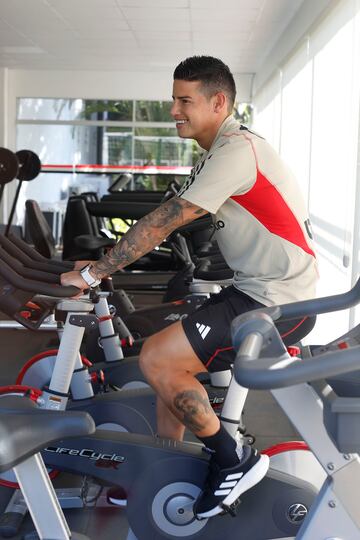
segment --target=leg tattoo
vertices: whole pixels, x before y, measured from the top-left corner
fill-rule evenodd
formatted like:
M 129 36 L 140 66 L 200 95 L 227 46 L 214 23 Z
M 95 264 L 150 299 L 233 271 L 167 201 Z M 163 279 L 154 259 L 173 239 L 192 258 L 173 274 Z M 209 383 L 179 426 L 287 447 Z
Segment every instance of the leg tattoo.
M 204 398 L 200 393 L 194 390 L 190 390 L 188 391 L 184 391 L 176 395 L 174 402 L 175 408 L 184 415 L 182 420 L 186 427 L 195 433 L 202 430 L 206 427 L 206 417 L 212 410 L 208 398 Z

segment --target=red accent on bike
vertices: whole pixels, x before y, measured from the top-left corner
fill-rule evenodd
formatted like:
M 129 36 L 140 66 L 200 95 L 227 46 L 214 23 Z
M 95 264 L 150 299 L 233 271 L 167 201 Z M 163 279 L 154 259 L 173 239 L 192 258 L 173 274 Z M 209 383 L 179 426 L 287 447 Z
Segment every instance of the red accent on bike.
M 83 364 L 84 367 L 91 367 L 93 365 L 91 361 L 86 357 L 82 355 L 81 356 L 81 360 Z
M 101 370 L 97 371 L 99 372 L 95 372 L 91 373 L 90 378 L 91 382 L 94 384 L 99 383 L 103 384 L 105 380 L 104 372 Z
M 186 303 L 186 301 L 182 299 L 183 300 L 172 301 L 171 304 L 174 305 L 181 305 L 185 303 Z
M 36 388 L 32 389 L 31 389 L 28 394 L 29 398 L 36 403 L 38 399 L 42 394 L 42 391 L 39 389 L 34 389 Z
M 296 357 L 300 356 L 301 351 L 300 347 L 296 346 L 291 346 L 287 347 L 287 349 L 288 352 L 291 357 Z
M 26 303 L 26 307 L 28 307 L 30 309 L 41 310 L 40 306 L 39 306 L 33 302 L 30 301 Z
M 98 317 L 98 321 L 101 322 L 108 321 L 106 320 L 111 320 L 113 319 L 113 315 L 104 315 L 106 316 L 102 316 Z
M 134 343 L 134 340 L 132 336 L 128 336 L 127 338 L 122 338 L 120 341 L 122 347 L 132 347 Z
M 306 451 L 311 451 L 307 444 L 303 441 L 290 441 L 286 442 L 280 443 L 263 450 L 261 453 L 269 456 L 270 457 L 286 452 L 299 450 Z
M 12 385 L 4 386 L 0 387 L 0 394 L 3 394 L 22 393 L 24 394 L 29 393 L 30 400 L 31 399 L 36 396 L 36 400 L 41 394 L 42 396 L 42 391 L 36 388 L 30 387 L 30 386 L 15 384 L 17 385 Z
M 24 318 L 25 319 L 30 319 L 32 315 L 32 313 L 31 312 L 26 310 L 27 311 L 22 311 L 20 312 L 20 316 Z
M 338 346 L 339 349 L 347 349 L 349 347 L 347 343 L 345 342 L 339 342 L 337 346 Z
M 20 371 L 16 380 L 16 384 L 21 384 L 26 373 L 31 366 L 42 359 L 51 356 L 56 356 L 58 353 L 58 349 L 49 349 L 51 350 L 44 351 L 35 355 L 27 361 Z M 85 357 L 81 355 L 81 359 L 84 367 L 91 367 L 92 363 Z

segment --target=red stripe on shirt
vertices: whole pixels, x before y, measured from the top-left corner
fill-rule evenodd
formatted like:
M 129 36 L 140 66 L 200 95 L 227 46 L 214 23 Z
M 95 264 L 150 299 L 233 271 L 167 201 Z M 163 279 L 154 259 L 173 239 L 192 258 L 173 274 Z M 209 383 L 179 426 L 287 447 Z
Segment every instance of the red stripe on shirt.
M 296 218 L 279 192 L 273 184 L 258 170 L 256 182 L 251 190 L 245 194 L 232 196 L 231 199 L 243 207 L 261 223 L 268 230 L 272 233 L 296 245 L 315 258 L 315 254 L 307 243 L 304 233 Z

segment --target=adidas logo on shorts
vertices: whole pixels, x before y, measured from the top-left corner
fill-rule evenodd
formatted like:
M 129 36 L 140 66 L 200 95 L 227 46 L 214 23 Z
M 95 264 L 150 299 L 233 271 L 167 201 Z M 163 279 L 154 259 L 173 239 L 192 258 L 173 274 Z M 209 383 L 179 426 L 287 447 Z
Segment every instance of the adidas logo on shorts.
M 203 325 L 204 324 L 196 323 L 196 326 L 203 340 L 204 339 L 205 339 L 207 335 L 211 329 L 211 327 Z

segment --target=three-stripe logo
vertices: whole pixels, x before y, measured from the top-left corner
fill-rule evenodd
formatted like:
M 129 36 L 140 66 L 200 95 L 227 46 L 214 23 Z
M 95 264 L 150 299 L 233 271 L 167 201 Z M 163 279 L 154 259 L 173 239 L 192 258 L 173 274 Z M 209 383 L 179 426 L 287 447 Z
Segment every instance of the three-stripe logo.
M 204 339 L 205 339 L 207 335 L 211 329 L 211 327 L 198 323 L 196 323 L 196 326 L 203 340 Z
M 231 474 L 226 477 L 225 481 L 221 483 L 218 490 L 215 491 L 214 495 L 217 496 L 224 496 L 230 494 L 231 490 L 235 487 L 243 475 L 243 471 L 235 474 Z

